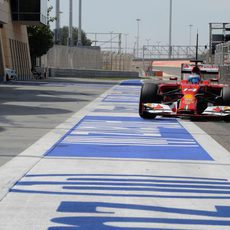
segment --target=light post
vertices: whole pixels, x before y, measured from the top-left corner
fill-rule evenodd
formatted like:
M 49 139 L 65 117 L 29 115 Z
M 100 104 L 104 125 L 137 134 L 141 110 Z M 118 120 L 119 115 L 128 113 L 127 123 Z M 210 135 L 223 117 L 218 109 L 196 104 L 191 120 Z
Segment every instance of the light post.
M 124 34 L 125 36 L 125 54 L 127 54 L 127 40 L 128 34 Z
M 110 34 L 110 51 L 112 54 L 113 50 L 113 31 L 109 32 Z
M 133 50 L 133 54 L 135 57 L 136 53 L 136 49 L 137 37 L 135 36 L 134 45 Z
M 137 18 L 139 19 L 136 19 L 137 23 L 137 46 L 136 55 L 138 58 L 139 54 L 139 38 L 140 40 L 139 33 L 139 26 L 141 19 Z
M 55 37 L 55 43 L 58 44 L 60 43 L 60 0 L 56 0 L 56 22 Z
M 111 54 L 110 60 L 111 70 L 113 70 L 113 31 L 111 31 L 110 34 L 110 56 Z
M 146 46 L 144 44 L 143 46 L 143 55 L 142 59 L 143 63 L 143 69 L 145 72 L 145 50 L 147 50 Z
M 81 29 L 82 23 L 82 0 L 79 0 L 79 19 L 78 34 L 78 39 L 77 46 L 82 46 L 82 41 L 81 37 L 82 33 Z
M 73 25 L 72 21 L 73 23 L 73 9 L 72 11 L 73 7 L 73 1 L 71 0 L 69 2 L 69 35 L 68 44 L 70 47 L 73 46 L 73 38 L 72 33 Z
M 191 39 L 192 35 L 192 29 L 193 25 L 191 23 L 189 26 L 189 46 L 191 46 L 191 41 L 192 43 Z
M 194 25 L 190 24 L 189 27 L 189 43 L 188 52 L 187 52 L 189 56 L 190 56 L 190 55 L 192 52 L 191 46 L 192 40 L 192 26 Z
M 170 0 L 170 5 L 169 20 L 169 58 L 171 58 L 172 54 L 172 0 Z

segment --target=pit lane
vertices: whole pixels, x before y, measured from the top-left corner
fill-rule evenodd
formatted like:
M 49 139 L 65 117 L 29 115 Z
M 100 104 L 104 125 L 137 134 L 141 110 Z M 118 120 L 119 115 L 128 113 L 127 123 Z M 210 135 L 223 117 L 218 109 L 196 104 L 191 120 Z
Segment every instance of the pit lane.
M 48 136 L 22 154 L 14 161 L 2 167 L 1 175 L 17 173 L 30 162 L 30 166 L 22 175 L 3 198 L 0 204 L 0 228 L 5 230 L 36 229 L 103 229 L 108 230 L 117 229 L 188 229 L 199 230 L 216 229 L 221 230 L 228 229 L 230 224 L 229 209 L 230 205 L 229 178 L 230 157 L 226 150 L 216 143 L 204 132 L 188 120 L 161 118 L 153 120 L 143 120 L 138 115 L 138 103 L 140 87 L 140 81 L 130 81 L 114 87 L 62 124 L 52 133 L 59 135 L 58 141 L 45 152 L 45 148 L 54 140 L 54 136 Z M 44 156 L 38 155 L 39 150 Z M 31 160 L 36 160 L 31 166 Z M 4 186 L 9 185 L 9 181 Z

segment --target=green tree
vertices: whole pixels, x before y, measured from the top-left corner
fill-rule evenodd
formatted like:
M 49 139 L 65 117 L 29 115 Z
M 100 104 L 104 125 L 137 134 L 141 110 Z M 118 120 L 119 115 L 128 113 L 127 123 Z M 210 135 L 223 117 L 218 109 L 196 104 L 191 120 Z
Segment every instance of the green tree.
M 30 52 L 32 64 L 34 66 L 36 61 L 36 57 L 40 57 L 45 54 L 46 54 L 49 49 L 53 46 L 53 34 L 49 27 L 44 25 L 40 26 L 30 26 L 27 28 L 28 34 L 29 44 L 30 48 Z
M 69 28 L 68 26 L 63 26 L 65 27 L 60 28 L 60 44 L 62 45 L 66 45 L 68 44 Z M 83 30 L 82 33 L 82 37 L 81 35 L 82 45 L 85 46 L 91 46 L 92 42 L 91 40 L 87 38 L 86 34 Z M 77 45 L 78 37 L 78 29 L 75 27 L 73 27 L 73 32 L 72 30 L 73 36 L 73 45 L 75 46 Z
M 50 13 L 53 8 L 52 6 L 48 8 L 47 15 L 48 19 L 48 23 L 47 25 L 29 26 L 27 28 L 28 37 L 30 49 L 30 51 L 32 66 L 35 66 L 36 62 L 36 58 L 41 56 L 47 53 L 47 52 L 53 45 L 53 32 L 51 31 L 49 23 L 55 20 L 55 18 L 51 18 L 50 15 Z

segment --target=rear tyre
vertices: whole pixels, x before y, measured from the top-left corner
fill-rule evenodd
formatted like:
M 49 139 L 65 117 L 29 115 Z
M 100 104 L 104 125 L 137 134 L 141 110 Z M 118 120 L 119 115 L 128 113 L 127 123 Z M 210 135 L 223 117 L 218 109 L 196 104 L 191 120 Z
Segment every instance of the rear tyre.
M 145 119 L 153 119 L 157 116 L 155 114 L 151 114 L 145 111 L 144 108 L 143 104 L 146 103 L 160 103 L 160 98 L 158 94 L 158 85 L 154 83 L 144 83 L 141 90 L 139 105 L 139 113 L 140 117 L 144 118 Z

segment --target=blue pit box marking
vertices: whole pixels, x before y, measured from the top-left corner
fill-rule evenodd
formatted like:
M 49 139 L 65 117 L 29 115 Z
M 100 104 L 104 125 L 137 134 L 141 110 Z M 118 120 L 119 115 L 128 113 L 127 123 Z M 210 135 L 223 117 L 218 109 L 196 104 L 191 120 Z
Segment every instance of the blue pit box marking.
M 54 157 L 83 157 L 106 158 L 131 158 L 150 159 L 185 160 L 203 160 L 208 161 L 213 160 L 209 154 L 201 147 L 188 131 L 183 128 L 176 119 L 158 119 L 147 121 L 137 117 L 125 117 L 103 116 L 86 116 L 65 136 L 47 154 L 47 156 Z

